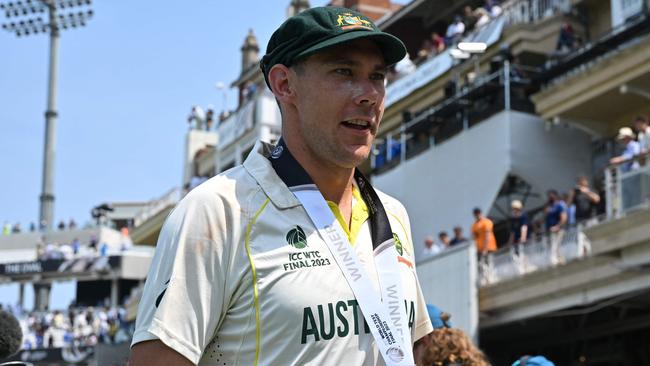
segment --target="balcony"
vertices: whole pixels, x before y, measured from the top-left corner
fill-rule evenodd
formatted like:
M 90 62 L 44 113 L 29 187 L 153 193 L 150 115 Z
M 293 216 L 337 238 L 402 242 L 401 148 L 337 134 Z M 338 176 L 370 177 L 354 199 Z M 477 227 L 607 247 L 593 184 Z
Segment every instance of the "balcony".
M 650 46 L 650 18 L 644 14 L 610 31 L 598 41 L 586 45 L 548 64 L 534 81 L 541 85 L 541 90 L 532 96 L 537 111 L 543 119 L 563 121 L 577 124 L 599 136 L 606 136 L 614 133 L 621 123 L 620 118 L 636 111 L 643 110 L 647 104 L 650 88 L 650 55 L 647 51 Z
M 525 77 L 526 70 L 517 65 L 511 66 L 507 60 L 503 68 L 489 75 L 482 76 L 459 88 L 460 81 L 450 82 L 446 87 L 449 97 L 441 102 L 418 112 L 410 119 L 397 128 L 386 133 L 375 141 L 371 158 L 371 167 L 373 174 L 381 174 L 433 147 L 449 139 L 500 112 L 506 110 L 513 110 L 531 113 L 534 108 L 527 98 L 527 89 L 531 87 L 531 80 Z

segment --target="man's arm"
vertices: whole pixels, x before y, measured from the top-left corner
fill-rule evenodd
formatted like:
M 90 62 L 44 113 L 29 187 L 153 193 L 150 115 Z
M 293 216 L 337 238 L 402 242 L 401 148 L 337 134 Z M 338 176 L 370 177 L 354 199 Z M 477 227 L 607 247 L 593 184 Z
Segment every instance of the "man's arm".
M 150 365 L 171 366 L 188 366 L 195 365 L 179 353 L 168 347 L 161 340 L 153 340 L 149 341 L 146 341 L 135 344 L 131 349 L 129 360 L 129 366 L 146 366 Z
M 524 243 L 527 241 L 528 225 L 529 224 L 525 224 L 521 226 L 520 239 L 519 243 Z

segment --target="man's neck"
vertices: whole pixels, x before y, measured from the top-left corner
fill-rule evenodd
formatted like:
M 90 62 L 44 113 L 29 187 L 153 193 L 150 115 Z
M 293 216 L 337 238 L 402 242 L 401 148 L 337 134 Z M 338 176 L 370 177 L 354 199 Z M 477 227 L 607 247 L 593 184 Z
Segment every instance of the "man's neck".
M 321 193 L 326 200 L 336 203 L 342 210 L 348 211 L 352 201 L 352 184 L 354 177 L 354 168 L 342 168 L 314 158 L 311 152 L 305 151 L 308 147 L 300 146 L 293 146 L 290 142 L 285 140 L 285 143 L 294 157 L 310 177 Z

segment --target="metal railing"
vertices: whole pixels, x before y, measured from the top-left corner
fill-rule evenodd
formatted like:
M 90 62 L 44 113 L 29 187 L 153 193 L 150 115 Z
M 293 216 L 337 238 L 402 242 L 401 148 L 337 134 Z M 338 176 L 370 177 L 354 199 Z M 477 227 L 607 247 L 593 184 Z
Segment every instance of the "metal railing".
M 606 206 L 607 218 L 618 218 L 631 211 L 650 207 L 650 152 L 648 152 L 621 163 L 608 166 L 605 170 Z
M 557 266 L 588 256 L 591 252 L 591 243 L 582 230 L 594 224 L 597 220 L 588 223 L 582 224 L 558 232 L 532 239 L 527 243 L 507 246 L 500 249 L 479 261 L 479 286 L 490 285 L 540 270 Z
M 529 84 L 530 80 L 517 74 L 524 69 L 519 66 L 513 67 L 506 60 L 501 69 L 491 74 L 476 76 L 474 80 L 463 86 L 457 86 L 461 83 L 457 80 L 452 82 L 456 89 L 453 94 L 443 101 L 421 111 L 417 112 L 416 116 L 375 140 L 371 156 L 371 166 L 374 172 L 383 172 L 443 141 L 453 137 L 457 134 L 501 111 L 514 109 L 526 111 L 524 104 L 530 103 L 528 98 L 517 98 L 514 91 L 523 91 L 523 87 Z
M 503 11 L 502 15 L 506 20 L 506 26 L 526 23 L 534 23 L 549 17 L 562 13 L 567 13 L 571 11 L 571 0 L 515 0 L 504 2 L 501 6 Z
M 171 189 L 160 197 L 156 199 L 151 201 L 137 214 L 135 216 L 133 220 L 133 226 L 136 227 L 140 225 L 150 218 L 154 216 L 164 209 L 171 205 L 175 205 L 180 199 L 181 193 L 181 189 L 177 187 Z

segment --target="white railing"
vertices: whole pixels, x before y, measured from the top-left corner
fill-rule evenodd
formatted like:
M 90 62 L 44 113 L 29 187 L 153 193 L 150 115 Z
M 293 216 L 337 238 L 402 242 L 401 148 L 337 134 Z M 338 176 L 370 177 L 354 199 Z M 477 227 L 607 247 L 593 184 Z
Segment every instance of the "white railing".
M 501 281 L 521 276 L 529 273 L 563 264 L 585 257 L 591 253 L 591 244 L 582 230 L 589 225 L 581 224 L 581 225 L 549 235 L 545 235 L 540 238 L 534 239 L 525 244 L 507 246 L 487 256 L 486 260 L 479 261 L 479 275 L 480 285 L 483 286 L 497 283 Z
M 506 26 L 527 23 L 534 23 L 549 17 L 562 13 L 569 13 L 571 10 L 571 0 L 513 0 L 504 2 L 501 6 L 503 10 L 502 16 L 506 19 Z
M 150 218 L 154 216 L 164 209 L 170 206 L 170 205 L 174 205 L 180 200 L 181 192 L 180 188 L 175 187 L 170 190 L 157 199 L 150 201 L 146 206 L 141 209 L 139 213 L 135 215 L 133 222 L 133 226 L 136 227 L 140 225 Z
M 607 212 L 607 218 L 618 218 L 630 211 L 650 207 L 650 153 L 647 153 L 622 163 L 608 166 L 605 171 L 605 177 Z

